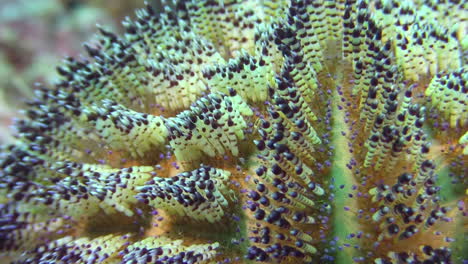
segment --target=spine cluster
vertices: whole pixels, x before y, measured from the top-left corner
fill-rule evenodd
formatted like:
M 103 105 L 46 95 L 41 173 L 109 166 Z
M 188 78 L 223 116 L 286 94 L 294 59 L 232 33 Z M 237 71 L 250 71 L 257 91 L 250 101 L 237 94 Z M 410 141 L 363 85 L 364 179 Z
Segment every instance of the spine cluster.
M 15 126 L 17 142 L 0 150 L 0 254 L 13 263 L 292 263 L 456 263 L 463 259 L 457 232 L 466 225 L 466 209 L 462 199 L 467 187 L 467 120 L 466 27 L 467 4 L 461 1 L 339 1 L 317 0 L 245 1 L 182 0 L 167 3 L 159 13 L 149 6 L 136 12 L 136 18 L 124 20 L 125 35 L 119 36 L 101 27 L 97 43 L 85 44 L 88 59 L 67 58 L 57 69 L 61 79 L 51 88 L 37 87 L 36 96 Z

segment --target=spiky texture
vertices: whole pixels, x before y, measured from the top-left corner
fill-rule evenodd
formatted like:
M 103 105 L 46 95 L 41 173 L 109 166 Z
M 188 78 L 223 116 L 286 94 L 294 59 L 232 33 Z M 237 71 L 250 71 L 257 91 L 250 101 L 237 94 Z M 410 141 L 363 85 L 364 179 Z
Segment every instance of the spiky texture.
M 16 123 L 17 144 L 4 147 L 0 162 L 1 212 L 0 249 L 18 263 L 40 263 L 47 261 L 66 263 L 204 263 L 220 261 L 242 263 L 253 261 L 273 263 L 456 263 L 463 259 L 458 228 L 467 223 L 462 195 L 466 186 L 466 133 L 467 128 L 465 37 L 467 4 L 462 2 L 406 1 L 209 1 L 181 0 L 167 6 L 158 14 L 150 7 L 137 11 L 137 19 L 124 21 L 125 34 L 122 38 L 100 27 L 99 45 L 84 45 L 90 58 L 82 61 L 70 58 L 57 68 L 62 78 L 52 89 L 39 88 L 36 99 L 25 112 L 26 118 Z

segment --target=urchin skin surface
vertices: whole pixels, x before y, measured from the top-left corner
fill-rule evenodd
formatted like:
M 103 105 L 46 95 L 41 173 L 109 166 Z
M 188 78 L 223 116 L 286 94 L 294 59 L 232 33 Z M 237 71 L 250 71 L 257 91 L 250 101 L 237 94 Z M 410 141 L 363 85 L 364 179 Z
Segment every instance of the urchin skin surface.
M 57 69 L 62 78 L 50 88 L 40 87 L 25 113 L 26 118 L 15 123 L 16 143 L 1 148 L 0 157 L 0 254 L 13 263 L 232 263 L 457 263 L 463 260 L 466 212 L 467 112 L 466 30 L 467 4 L 456 1 L 254 1 L 211 1 L 181 0 L 166 4 L 164 11 L 157 12 L 150 7 L 137 11 L 137 18 L 124 20 L 125 34 L 121 37 L 101 27 L 97 43 L 84 44 L 88 59 L 67 58 Z

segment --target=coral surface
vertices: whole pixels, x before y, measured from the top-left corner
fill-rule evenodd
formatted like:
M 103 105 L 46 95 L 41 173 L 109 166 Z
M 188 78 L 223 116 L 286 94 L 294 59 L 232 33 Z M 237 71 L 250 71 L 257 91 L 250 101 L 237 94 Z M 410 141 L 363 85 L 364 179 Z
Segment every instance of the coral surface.
M 466 234 L 468 112 L 467 31 L 468 4 L 462 1 L 328 0 L 180 0 L 164 4 L 163 11 L 157 12 L 150 5 L 136 12 L 136 19 L 123 20 L 125 35 L 118 36 L 101 25 L 97 42 L 85 43 L 86 58 L 68 58 L 56 68 L 61 77 L 55 84 L 40 86 L 24 112 L 25 118 L 15 123 L 15 144 L 1 147 L 0 156 L 0 252 L 3 262 L 20 263 L 282 263 L 461 263 L 467 259 Z

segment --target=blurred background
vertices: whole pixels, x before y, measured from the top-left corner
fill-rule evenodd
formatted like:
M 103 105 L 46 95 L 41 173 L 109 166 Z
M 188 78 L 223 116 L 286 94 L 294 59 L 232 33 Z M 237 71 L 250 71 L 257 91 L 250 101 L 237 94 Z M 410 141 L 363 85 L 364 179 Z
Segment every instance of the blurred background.
M 144 6 L 144 0 L 7 0 L 0 0 L 0 144 L 11 142 L 12 138 L 10 127 L 14 118 L 20 116 L 19 109 L 23 108 L 26 101 L 33 97 L 34 84 L 38 82 L 43 83 L 49 86 L 57 77 L 55 68 L 65 56 L 70 56 L 78 57 L 85 53 L 82 47 L 83 42 L 91 40 L 96 31 L 96 24 L 104 25 L 108 29 L 118 33 L 122 31 L 121 22 L 125 16 L 133 17 L 135 8 Z M 156 0 L 148 0 L 156 7 L 160 7 L 160 3 Z

